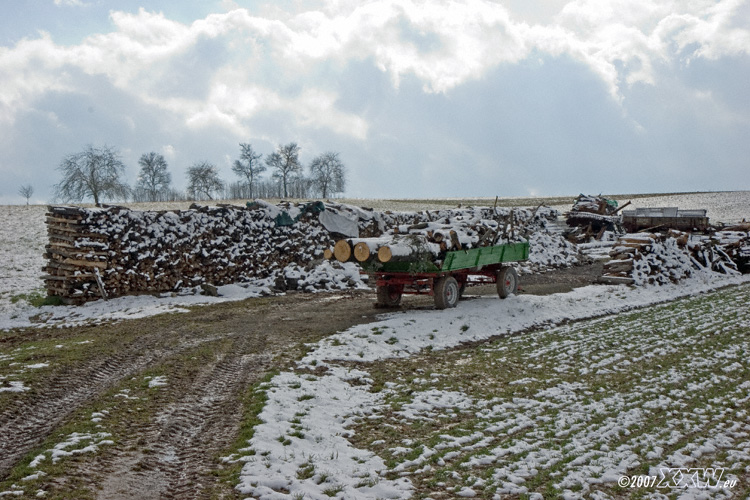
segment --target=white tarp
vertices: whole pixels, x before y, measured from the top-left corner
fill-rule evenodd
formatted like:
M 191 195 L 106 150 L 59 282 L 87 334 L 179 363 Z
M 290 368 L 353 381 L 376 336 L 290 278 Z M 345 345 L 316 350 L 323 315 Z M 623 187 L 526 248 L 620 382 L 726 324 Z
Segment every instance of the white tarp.
M 319 218 L 320 223 L 330 232 L 337 233 L 350 237 L 359 237 L 358 219 L 356 214 L 348 214 L 336 213 L 330 210 L 326 210 L 320 213 Z

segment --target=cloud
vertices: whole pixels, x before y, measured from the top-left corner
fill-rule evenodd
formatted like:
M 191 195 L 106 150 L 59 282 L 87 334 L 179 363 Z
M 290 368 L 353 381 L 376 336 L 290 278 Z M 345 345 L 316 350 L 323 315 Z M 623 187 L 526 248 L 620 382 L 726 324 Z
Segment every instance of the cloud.
M 114 85 L 147 99 L 152 95 L 173 97 L 167 107 L 173 108 L 176 102 L 193 101 L 185 108 L 187 119 L 195 119 L 195 108 L 212 106 L 196 102 L 221 92 L 220 88 L 240 86 L 273 88 L 296 81 L 300 87 L 315 87 L 315 81 L 300 81 L 314 74 L 321 64 L 338 64 L 341 69 L 352 61 L 370 60 L 398 86 L 406 74 L 421 80 L 425 92 L 445 93 L 504 64 L 516 64 L 534 54 L 568 55 L 588 67 L 607 85 L 613 98 L 621 100 L 623 85 L 654 84 L 658 76 L 656 66 L 688 62 L 697 58 L 715 59 L 726 56 L 750 53 L 750 28 L 733 24 L 733 15 L 744 4 L 741 0 L 677 2 L 650 0 L 575 0 L 568 3 L 550 25 L 531 25 L 515 21 L 503 5 L 485 0 L 424 1 L 418 0 L 388 0 L 365 3 L 330 1 L 322 9 L 282 14 L 277 18 L 252 16 L 246 8 L 215 14 L 186 25 L 141 8 L 137 13 L 111 12 L 114 32 L 92 35 L 76 46 L 57 46 L 47 33 L 34 40 L 23 40 L 12 48 L 0 48 L 0 66 L 4 71 L 0 101 L 5 121 L 42 93 L 76 88 L 66 69 L 77 68 L 88 74 L 106 75 Z M 290 101 L 286 107 L 308 100 L 298 91 L 295 96 L 277 91 L 276 98 Z M 322 101 L 334 115 L 336 99 L 327 94 Z M 188 95 L 198 82 L 203 82 L 202 94 Z M 223 74 L 240 78 L 235 81 L 222 80 Z M 265 109 L 266 101 L 259 101 L 255 110 Z M 202 45 L 214 50 L 201 55 Z M 362 126 L 357 126 L 355 135 L 362 137 Z M 181 89 L 170 85 L 170 80 L 181 84 Z M 181 58 L 189 62 L 175 67 Z M 338 134 L 348 127 L 338 127 Z
M 734 27 L 731 22 L 734 13 L 743 5 L 743 0 L 733 0 L 680 2 L 652 0 L 575 0 L 566 5 L 555 20 L 559 30 L 552 32 L 547 28 L 537 29 L 541 47 L 552 53 L 565 51 L 589 66 L 609 87 L 611 95 L 616 99 L 621 99 L 622 79 L 629 86 L 639 83 L 654 84 L 658 77 L 655 66 L 688 63 L 693 58 L 713 59 L 727 55 L 750 54 L 750 26 Z
M 425 184 L 442 163 L 470 156 L 467 165 L 489 182 L 499 154 L 506 164 L 522 168 L 563 159 L 571 163 L 604 161 L 581 145 L 580 131 L 607 143 L 606 130 L 616 135 L 636 134 L 614 152 L 654 147 L 646 143 L 660 127 L 674 126 L 675 115 L 691 121 L 708 115 L 718 135 L 735 126 L 747 130 L 746 95 L 743 83 L 750 52 L 750 6 L 741 0 L 557 0 L 536 16 L 532 2 L 479 0 L 317 0 L 265 4 L 250 10 L 224 0 L 221 11 L 185 23 L 142 8 L 135 12 L 110 12 L 111 29 L 65 45 L 47 32 L 0 47 L 0 128 L 15 133 L 16 128 L 32 133 L 40 123 L 59 134 L 56 140 L 68 149 L 93 141 L 141 141 L 122 148 L 163 150 L 177 165 L 197 156 L 221 155 L 241 141 L 260 141 L 267 147 L 297 139 L 308 150 L 338 148 L 349 157 L 401 169 L 403 164 L 418 165 L 403 189 Z M 519 78 L 525 85 L 492 85 L 503 78 Z M 679 132 L 665 138 L 673 149 L 679 149 Z M 520 185 L 537 186 L 535 178 L 518 178 Z M 486 93 L 473 100 L 465 97 L 469 89 Z M 515 16 L 513 5 L 524 4 L 524 17 Z M 451 109 L 450 113 L 431 115 L 433 108 Z M 443 131 L 443 122 L 463 125 Z M 685 102 L 701 111 L 687 113 Z M 364 189 L 377 182 L 377 176 L 362 185 Z M 41 164 L 40 157 L 29 158 L 27 162 Z M 409 141 L 409 152 L 397 145 Z M 472 112 L 453 103 L 465 102 Z M 606 114 L 606 123 L 595 120 Z

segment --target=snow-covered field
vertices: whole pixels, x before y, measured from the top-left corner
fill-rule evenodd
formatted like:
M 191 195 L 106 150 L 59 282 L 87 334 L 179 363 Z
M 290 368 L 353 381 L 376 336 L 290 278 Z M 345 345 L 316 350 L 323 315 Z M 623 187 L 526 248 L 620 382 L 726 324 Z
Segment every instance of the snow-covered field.
M 709 218 L 714 222 L 736 223 L 744 218 L 750 220 L 750 190 L 739 192 L 723 192 L 649 195 L 644 197 L 638 196 L 619 195 L 611 196 L 621 205 L 629 201 L 633 202 L 626 209 L 657 207 L 677 207 L 681 209 L 707 209 Z M 495 198 L 455 198 L 457 199 L 413 200 L 366 200 L 356 199 L 342 200 L 347 203 L 371 207 L 377 210 L 393 210 L 414 211 L 449 207 L 458 204 L 480 206 L 492 206 Z M 569 211 L 577 195 L 567 197 L 537 198 L 512 198 L 500 200 L 502 206 L 510 205 L 534 207 L 542 202 L 562 212 Z
M 708 467 L 725 469 L 724 479 L 738 481 L 750 472 L 750 378 L 744 353 L 748 352 L 750 277 L 722 277 L 703 275 L 680 285 L 638 288 L 590 286 L 567 293 L 543 297 L 524 295 L 503 300 L 485 297 L 463 303 L 455 310 L 393 313 L 378 323 L 358 326 L 319 342 L 299 364 L 299 371 L 281 373 L 262 388 L 269 397 L 246 452 L 226 459 L 246 461 L 239 490 L 262 499 L 297 498 L 442 498 L 534 494 L 530 498 L 612 498 L 630 491 L 617 486 L 622 476 L 659 476 L 662 469 Z M 750 485 L 734 488 L 692 488 L 681 492 L 681 498 L 735 498 Z M 455 352 L 439 351 L 494 337 L 500 340 Z M 646 488 L 645 498 L 666 498 L 667 489 Z M 717 287 L 741 283 L 745 285 L 704 294 Z M 566 320 L 592 319 L 555 327 Z M 632 308 L 661 304 L 628 314 Z M 323 376 L 311 374 L 322 367 L 326 370 Z

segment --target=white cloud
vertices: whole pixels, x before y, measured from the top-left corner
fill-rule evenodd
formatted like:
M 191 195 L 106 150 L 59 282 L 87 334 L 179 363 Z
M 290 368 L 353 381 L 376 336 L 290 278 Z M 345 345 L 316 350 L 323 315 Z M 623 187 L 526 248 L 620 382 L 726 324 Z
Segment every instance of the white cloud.
M 167 160 L 172 161 L 176 156 L 176 150 L 174 146 L 169 144 L 163 146 L 161 150 L 163 155 Z
M 323 64 L 345 66 L 351 61 L 372 61 L 397 87 L 405 75 L 414 75 L 428 92 L 447 92 L 504 64 L 515 64 L 531 55 L 569 56 L 588 66 L 607 86 L 613 98 L 620 100 L 622 85 L 651 84 L 658 82 L 657 65 L 750 54 L 750 27 L 737 24 L 732 15 L 743 6 L 743 0 L 575 0 L 568 2 L 550 25 L 517 22 L 504 5 L 488 0 L 385 0 L 365 2 L 330 0 L 321 9 L 286 13 L 275 9 L 275 17 L 253 16 L 246 8 L 215 14 L 186 25 L 140 8 L 137 13 L 111 12 L 114 32 L 92 35 L 76 46 L 57 45 L 47 33 L 0 51 L 0 120 L 11 122 L 15 114 L 29 107 L 36 98 L 50 91 L 82 91 L 79 73 L 104 76 L 116 87 L 146 102 L 185 116 L 190 126 L 219 123 L 234 130 L 247 131 L 247 120 L 265 109 L 292 112 L 299 124 L 320 126 L 359 138 L 366 136 L 367 125 L 362 119 L 337 110 L 337 96 L 314 79 L 316 68 Z M 226 62 L 203 55 L 206 66 L 181 75 L 175 86 L 166 90 L 165 83 L 175 79 L 170 64 L 181 58 L 196 59 L 196 46 L 203 40 L 217 40 L 226 52 Z M 181 90 L 182 82 L 205 81 L 203 93 L 195 96 Z M 274 85 L 291 83 L 296 90 L 277 90 Z M 56 0 L 57 4 L 81 4 L 80 0 Z M 224 2 L 225 9 L 235 6 L 230 2 Z
M 666 0 L 575 0 L 566 5 L 556 19 L 556 24 L 564 30 L 555 36 L 541 36 L 545 42 L 565 45 L 568 53 L 590 66 L 607 84 L 613 97 L 618 98 L 620 94 L 620 77 L 629 85 L 637 83 L 654 84 L 656 77 L 654 67 L 656 63 L 688 61 L 692 57 L 718 58 L 725 55 L 750 54 L 750 26 L 736 28 L 731 25 L 732 14 L 741 6 L 744 0 L 693 0 L 689 2 Z M 617 70 L 618 62 L 625 69 Z M 693 52 L 684 53 L 694 47 Z

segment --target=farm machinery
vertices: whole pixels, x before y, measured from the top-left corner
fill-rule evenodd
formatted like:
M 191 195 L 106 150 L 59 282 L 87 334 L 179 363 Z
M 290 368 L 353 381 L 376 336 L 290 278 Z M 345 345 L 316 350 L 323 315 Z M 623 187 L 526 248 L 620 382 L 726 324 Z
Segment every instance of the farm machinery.
M 376 239 L 364 239 L 359 241 L 339 240 L 332 254 L 340 261 L 358 261 L 363 272 L 375 280 L 377 295 L 377 305 L 381 307 L 394 307 L 400 304 L 402 296 L 406 294 L 433 295 L 437 310 L 455 307 L 467 286 L 496 283 L 498 296 L 503 299 L 517 292 L 519 279 L 515 269 L 509 263 L 527 260 L 529 256 L 529 242 L 510 243 L 447 251 L 433 253 L 419 249 L 419 245 L 387 245 Z

